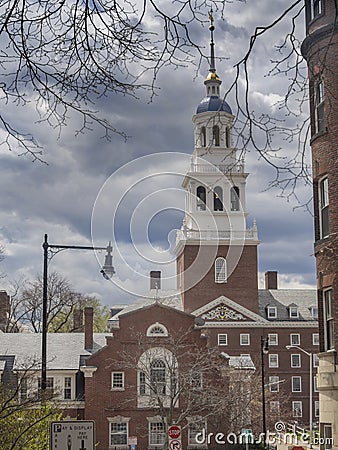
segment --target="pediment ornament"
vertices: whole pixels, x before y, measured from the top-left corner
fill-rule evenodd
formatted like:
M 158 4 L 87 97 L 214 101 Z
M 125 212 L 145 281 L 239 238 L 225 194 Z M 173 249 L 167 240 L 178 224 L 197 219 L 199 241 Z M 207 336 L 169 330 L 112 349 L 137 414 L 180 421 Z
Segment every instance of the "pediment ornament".
M 205 313 L 201 316 L 202 319 L 209 320 L 233 321 L 234 320 L 236 321 L 247 320 L 247 318 L 241 314 L 225 305 L 224 306 L 223 304 L 216 307 Z

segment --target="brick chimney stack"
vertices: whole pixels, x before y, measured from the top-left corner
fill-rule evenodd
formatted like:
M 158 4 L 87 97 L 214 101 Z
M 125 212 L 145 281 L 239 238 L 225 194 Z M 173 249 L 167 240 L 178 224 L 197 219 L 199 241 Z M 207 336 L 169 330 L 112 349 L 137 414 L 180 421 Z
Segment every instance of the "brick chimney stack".
M 85 349 L 88 350 L 92 350 L 93 348 L 93 318 L 94 312 L 93 307 L 85 307 L 84 310 L 84 324 L 85 344 Z
M 6 331 L 7 326 L 9 317 L 10 309 L 10 298 L 6 291 L 0 291 L 0 330 L 2 331 Z
M 73 332 L 84 332 L 83 317 L 83 309 L 81 309 L 76 308 L 73 312 Z
M 265 274 L 265 289 L 269 289 L 268 290 L 272 289 L 277 290 L 278 288 L 278 283 L 277 278 L 278 272 L 276 271 L 267 271 Z
M 161 289 L 161 271 L 150 271 L 150 289 Z

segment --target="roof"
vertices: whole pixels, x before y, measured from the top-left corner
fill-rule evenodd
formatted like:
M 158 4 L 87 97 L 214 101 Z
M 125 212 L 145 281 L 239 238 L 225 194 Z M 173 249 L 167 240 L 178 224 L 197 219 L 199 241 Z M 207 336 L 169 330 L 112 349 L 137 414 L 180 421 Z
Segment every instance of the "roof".
M 293 321 L 291 320 L 300 321 L 317 321 L 312 315 L 311 307 L 317 307 L 317 291 L 308 289 L 279 289 L 275 290 L 259 290 L 259 313 L 261 316 L 273 321 Z M 269 305 L 277 308 L 277 319 L 269 319 L 266 313 L 266 309 Z M 288 308 L 291 306 L 297 306 L 298 308 L 299 317 L 294 319 L 290 318 Z
M 78 370 L 81 364 L 81 357 L 87 357 L 93 353 L 84 349 L 84 333 L 50 333 L 47 337 L 47 370 Z M 25 334 L 21 333 L 2 333 L 0 341 L 0 369 L 3 365 L 1 361 L 5 360 L 10 356 L 14 356 L 15 360 L 13 369 L 16 370 L 26 368 L 35 362 L 37 367 L 41 359 L 41 333 L 35 333 Z M 103 347 L 106 343 L 106 337 L 109 333 L 94 333 L 94 352 Z
M 204 98 L 203 98 L 199 104 L 196 111 L 196 114 L 207 112 L 214 112 L 223 111 L 232 114 L 232 111 L 228 103 L 224 100 L 217 96 L 209 96 Z

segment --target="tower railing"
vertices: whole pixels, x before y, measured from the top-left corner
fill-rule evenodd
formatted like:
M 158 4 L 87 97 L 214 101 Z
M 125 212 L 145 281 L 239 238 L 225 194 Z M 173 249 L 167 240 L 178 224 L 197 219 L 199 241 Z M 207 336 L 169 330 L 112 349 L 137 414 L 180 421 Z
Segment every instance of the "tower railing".
M 244 162 L 235 162 L 232 164 L 227 164 L 213 165 L 212 163 L 208 164 L 196 164 L 192 163 L 190 167 L 190 172 L 197 173 L 216 173 L 221 172 L 225 174 L 229 174 L 244 173 Z
M 220 231 L 214 230 L 199 231 L 199 230 L 184 229 L 178 230 L 176 240 L 177 243 L 183 240 L 200 240 L 204 241 L 206 240 L 210 241 L 225 240 L 233 241 L 240 240 L 258 240 L 258 234 L 257 227 L 253 227 L 246 230 L 235 231 L 231 230 L 224 230 Z

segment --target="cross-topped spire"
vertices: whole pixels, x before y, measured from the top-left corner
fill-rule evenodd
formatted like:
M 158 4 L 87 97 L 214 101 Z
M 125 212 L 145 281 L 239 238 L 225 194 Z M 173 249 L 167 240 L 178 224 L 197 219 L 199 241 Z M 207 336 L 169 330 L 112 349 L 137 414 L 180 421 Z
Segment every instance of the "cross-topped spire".
M 217 72 L 216 71 L 215 63 L 214 44 L 215 46 L 214 41 L 213 33 L 215 28 L 214 25 L 214 21 L 212 8 L 210 12 L 209 11 L 209 16 L 210 24 L 209 29 L 211 33 L 210 52 L 210 67 L 209 71 L 213 73 Z
M 211 34 L 210 51 L 210 56 L 209 65 L 210 63 L 209 73 L 204 83 L 207 89 L 207 96 L 215 96 L 219 97 L 220 93 L 220 86 L 222 82 L 216 73 L 215 54 L 214 32 L 215 28 L 214 23 L 213 11 L 212 10 L 209 12 L 209 16 L 210 24 L 209 29 Z

